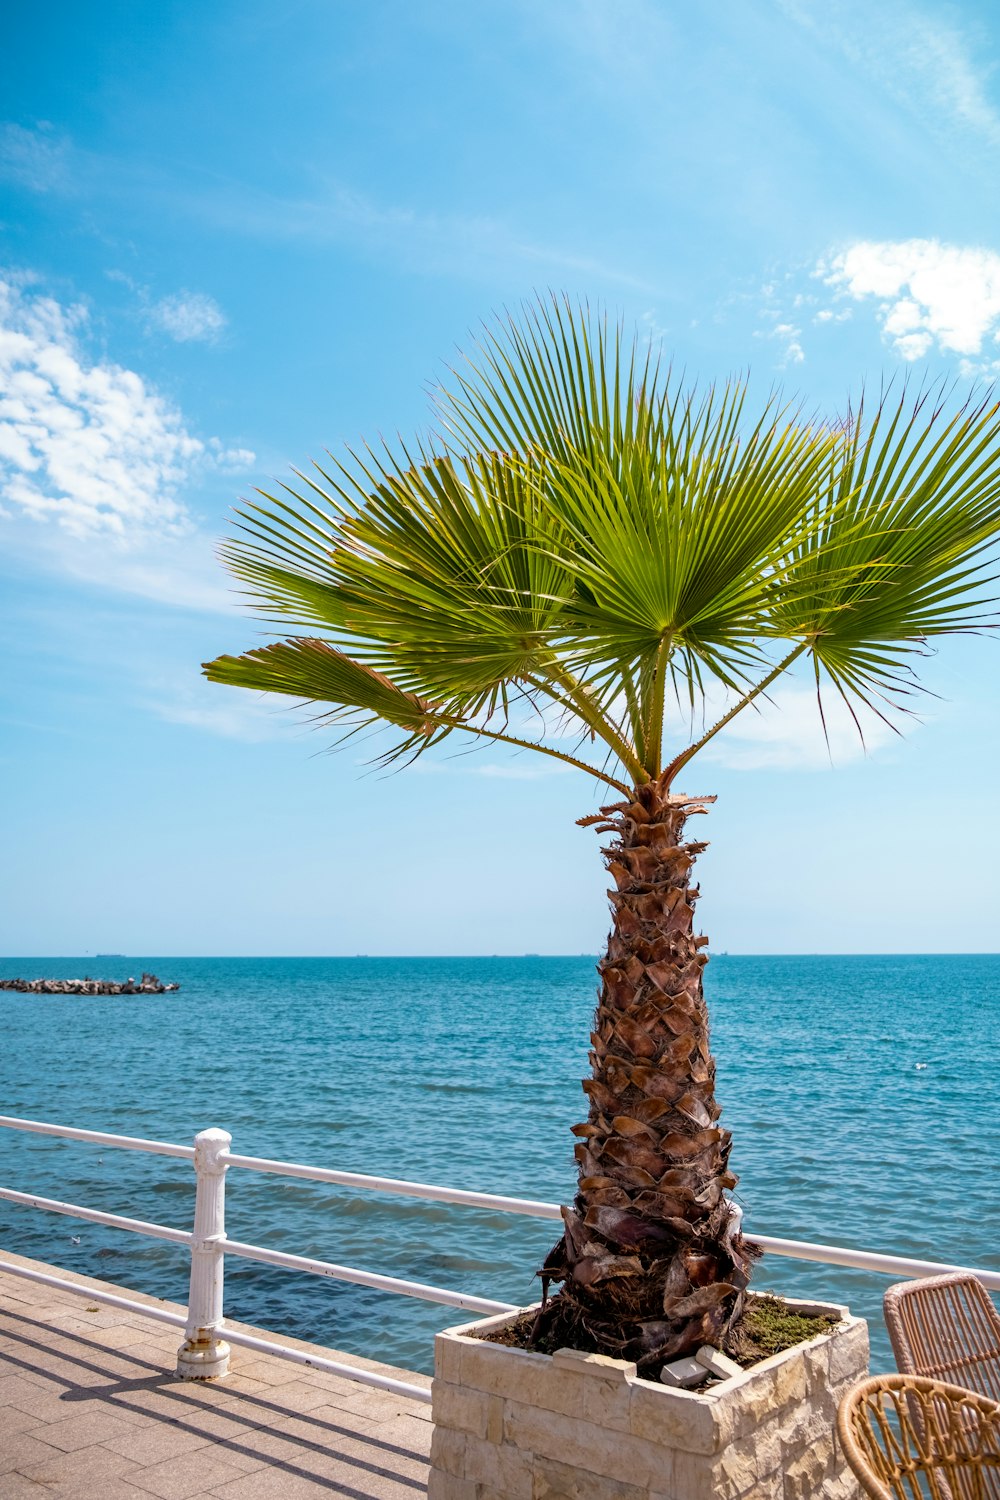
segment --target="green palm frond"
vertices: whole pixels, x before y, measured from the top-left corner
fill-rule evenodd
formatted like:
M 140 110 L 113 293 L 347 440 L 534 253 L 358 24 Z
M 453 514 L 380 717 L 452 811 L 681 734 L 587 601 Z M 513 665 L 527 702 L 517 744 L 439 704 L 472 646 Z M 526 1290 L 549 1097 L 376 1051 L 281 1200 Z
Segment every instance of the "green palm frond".
M 445 438 L 461 452 L 486 451 L 523 454 L 535 448 L 557 459 L 568 450 L 587 451 L 597 446 L 609 453 L 627 451 L 634 432 L 664 400 L 660 362 L 648 344 L 644 351 L 637 338 L 625 340 L 621 325 L 609 326 L 606 316 L 593 314 L 587 305 L 576 309 L 567 299 L 553 296 L 524 304 L 520 322 L 509 315 L 484 328 L 473 355 L 451 370 L 451 381 L 436 392 L 436 404 Z
M 388 679 L 318 639 L 296 638 L 256 649 L 237 657 L 223 655 L 204 667 L 209 680 L 222 684 L 290 695 L 302 701 L 322 705 L 326 717 L 356 724 L 383 721 L 406 731 L 410 735 L 432 738 L 437 727 L 437 707 L 397 687 Z
M 497 724 L 496 702 L 480 703 L 478 712 L 471 715 L 465 705 L 433 703 L 403 690 L 382 674 L 344 654 L 321 639 L 295 638 L 253 650 L 236 657 L 224 655 L 203 666 L 206 678 L 220 684 L 293 697 L 303 703 L 321 706 L 320 721 L 343 727 L 345 740 L 365 726 L 390 725 L 404 732 L 403 737 L 375 758 L 382 765 L 414 758 L 458 728 L 491 741 L 540 752 L 574 766 L 619 791 L 628 792 L 628 785 L 596 766 L 568 752 L 537 744 L 507 732 Z
M 775 601 L 770 628 L 775 637 L 806 639 L 821 681 L 827 678 L 841 693 L 875 708 L 878 700 L 899 706 L 915 684 L 911 662 L 933 637 L 990 628 L 996 617 L 989 595 L 1000 527 L 1000 406 L 991 392 L 949 414 L 939 387 L 911 398 L 904 387 L 894 402 L 883 398 L 868 421 L 864 402 L 844 431 L 842 443 L 817 506 L 824 518 L 800 541 L 789 561 L 795 588 Z
M 745 381 L 702 392 L 685 390 L 638 342 L 585 310 L 551 298 L 493 329 L 439 397 L 440 435 L 427 446 L 363 451 L 325 464 L 244 508 L 222 555 L 254 608 L 293 639 L 206 667 L 212 679 L 301 697 L 343 724 L 386 722 L 402 734 L 386 757 L 417 755 L 456 730 L 540 750 L 621 787 L 675 771 L 799 658 L 809 653 L 818 676 L 853 702 L 902 701 L 910 658 L 930 637 L 988 624 L 983 591 L 1000 526 L 1000 407 L 986 400 L 948 417 L 943 401 L 883 402 L 869 419 L 864 406 L 846 426 L 824 429 L 773 398 L 751 417 Z M 662 768 L 665 727 L 675 734 L 715 684 L 732 696 L 728 713 Z M 550 742 L 553 713 L 580 733 L 572 752 Z M 519 722 L 529 708 L 544 717 L 536 733 Z

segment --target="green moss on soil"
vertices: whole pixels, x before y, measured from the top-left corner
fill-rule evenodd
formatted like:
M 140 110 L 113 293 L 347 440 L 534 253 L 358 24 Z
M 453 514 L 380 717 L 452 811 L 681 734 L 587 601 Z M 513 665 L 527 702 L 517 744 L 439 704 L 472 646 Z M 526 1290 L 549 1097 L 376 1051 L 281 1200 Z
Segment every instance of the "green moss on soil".
M 726 1339 L 726 1353 L 746 1369 L 772 1355 L 828 1332 L 838 1321 L 835 1316 L 826 1314 L 809 1316 L 790 1308 L 784 1300 L 771 1294 L 761 1293 L 748 1298 L 743 1318 Z

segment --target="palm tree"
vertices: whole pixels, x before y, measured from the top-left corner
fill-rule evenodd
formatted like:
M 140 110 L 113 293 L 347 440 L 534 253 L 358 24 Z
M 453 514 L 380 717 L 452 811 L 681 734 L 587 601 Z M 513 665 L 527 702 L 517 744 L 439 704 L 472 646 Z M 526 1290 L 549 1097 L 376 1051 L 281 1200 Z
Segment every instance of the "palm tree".
M 690 392 L 620 328 L 554 297 L 492 327 L 437 397 L 437 435 L 413 448 L 369 450 L 297 475 L 298 483 L 246 506 L 223 556 L 256 608 L 289 638 L 205 666 L 212 681 L 292 696 L 321 707 L 321 722 L 342 726 L 345 737 L 374 724 L 396 731 L 378 759 L 385 765 L 408 761 L 457 734 L 537 752 L 583 770 L 611 792 L 599 813 L 579 820 L 605 835 L 612 919 L 593 1027 L 588 1119 L 574 1128 L 580 1182 L 560 1240 L 542 1268 L 545 1303 L 535 1336 L 636 1359 L 643 1369 L 724 1338 L 739 1313 L 754 1253 L 731 1206 L 730 1134 L 720 1127 L 702 979 L 707 938 L 695 935 L 693 865 L 706 844 L 685 837 L 686 822 L 715 799 L 673 789 L 695 755 L 800 661 L 825 691 L 891 720 L 916 688 L 913 665 L 933 638 L 988 624 L 983 588 L 1000 522 L 1000 407 L 991 395 L 949 413 L 937 392 L 891 394 L 828 427 L 770 400 L 751 418 L 745 382 Z M 722 695 L 726 711 L 705 728 L 705 705 Z

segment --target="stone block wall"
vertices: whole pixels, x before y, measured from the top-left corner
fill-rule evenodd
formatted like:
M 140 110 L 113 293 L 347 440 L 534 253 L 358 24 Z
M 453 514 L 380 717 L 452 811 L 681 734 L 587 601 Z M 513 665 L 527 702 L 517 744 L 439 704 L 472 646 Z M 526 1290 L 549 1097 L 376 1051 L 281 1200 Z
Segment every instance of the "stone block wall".
M 854 1500 L 861 1493 L 836 1444 L 836 1410 L 842 1394 L 868 1371 L 867 1325 L 841 1308 L 800 1306 L 841 1314 L 841 1323 L 831 1332 L 770 1359 L 702 1393 L 675 1390 L 638 1378 L 634 1364 L 564 1349 L 549 1357 L 470 1338 L 468 1330 L 503 1323 L 503 1318 L 447 1331 L 437 1337 L 429 1500 Z

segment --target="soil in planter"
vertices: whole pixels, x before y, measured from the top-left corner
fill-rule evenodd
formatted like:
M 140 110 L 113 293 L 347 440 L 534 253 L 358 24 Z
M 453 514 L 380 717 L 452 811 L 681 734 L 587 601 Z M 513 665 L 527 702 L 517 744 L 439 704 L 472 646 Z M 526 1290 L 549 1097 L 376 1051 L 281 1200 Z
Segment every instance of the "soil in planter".
M 828 1332 L 837 1324 L 837 1317 L 827 1314 L 806 1316 L 776 1295 L 761 1292 L 748 1299 L 743 1316 L 737 1326 L 730 1331 L 725 1343 L 725 1352 L 747 1370 L 772 1355 Z M 561 1344 L 557 1338 L 542 1337 L 536 1345 L 531 1338 L 535 1315 L 529 1311 L 505 1326 L 472 1336 L 503 1345 L 551 1355 Z M 640 1370 L 643 1379 L 658 1380 L 662 1366 L 661 1360 Z

